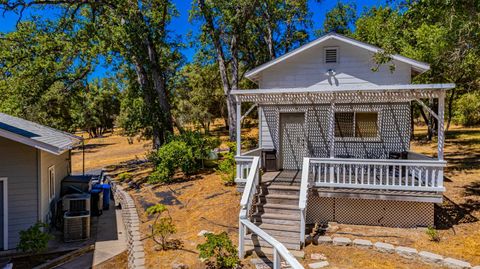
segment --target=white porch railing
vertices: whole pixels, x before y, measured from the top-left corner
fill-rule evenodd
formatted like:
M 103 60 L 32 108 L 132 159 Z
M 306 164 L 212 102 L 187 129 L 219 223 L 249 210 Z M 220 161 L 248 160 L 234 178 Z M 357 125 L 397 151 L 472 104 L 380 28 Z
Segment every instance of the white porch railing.
M 391 190 L 445 192 L 443 184 L 443 170 L 446 164 L 446 161 L 430 160 L 419 160 L 365 159 L 317 158 L 306 158 L 309 164 L 308 167 L 308 176 L 315 186 L 322 187 L 331 187 L 354 188 Z
M 244 153 L 240 156 L 235 156 L 236 166 L 236 177 L 235 182 L 240 183 L 241 183 L 246 181 L 251 168 L 254 157 L 260 157 L 262 150 L 262 148 L 256 148 L 258 149 L 251 150 Z
M 259 186 L 260 180 L 260 157 L 253 157 L 252 161 L 250 165 L 245 187 L 240 203 L 239 226 L 239 256 L 242 260 L 245 255 L 245 249 L 244 240 L 248 229 L 249 230 L 264 240 L 273 247 L 273 269 L 280 269 L 282 259 L 294 269 L 302 269 L 304 268 L 286 248 L 286 247 L 274 238 L 250 221 L 249 217 L 251 212 L 254 201 L 255 194 L 257 193 L 257 186 Z

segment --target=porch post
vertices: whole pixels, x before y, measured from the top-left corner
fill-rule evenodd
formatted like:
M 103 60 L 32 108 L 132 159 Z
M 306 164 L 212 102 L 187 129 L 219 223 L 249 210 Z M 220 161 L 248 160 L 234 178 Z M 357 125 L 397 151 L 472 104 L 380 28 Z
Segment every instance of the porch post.
M 438 140 L 437 144 L 438 150 L 438 160 L 443 160 L 444 158 L 444 128 L 444 120 L 445 100 L 445 91 L 443 90 L 439 92 L 438 99 Z
M 239 98 L 236 98 L 236 125 L 235 123 L 236 131 L 236 155 L 239 156 L 241 155 L 241 100 L 240 102 Z
M 328 119 L 329 123 L 329 131 L 328 135 L 329 143 L 329 156 L 330 158 L 334 158 L 335 130 L 335 102 L 334 98 L 331 102 L 329 111 L 329 115 Z

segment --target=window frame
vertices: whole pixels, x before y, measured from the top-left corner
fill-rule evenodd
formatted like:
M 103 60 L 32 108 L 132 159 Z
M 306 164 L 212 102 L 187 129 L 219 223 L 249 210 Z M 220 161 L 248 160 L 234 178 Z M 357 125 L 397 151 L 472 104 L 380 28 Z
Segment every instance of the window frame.
M 50 202 L 55 199 L 56 195 L 56 178 L 55 169 L 55 165 L 53 165 L 48 168 L 48 179 L 47 177 L 48 183 L 48 192 L 49 202 Z
M 368 142 L 381 142 L 381 132 L 382 114 L 380 110 L 335 110 L 334 113 L 334 140 L 336 141 L 353 142 L 359 142 L 359 141 L 363 142 L 367 141 Z M 377 135 L 373 137 L 359 137 L 355 136 L 356 134 L 356 123 L 357 113 L 376 113 L 377 115 Z M 337 136 L 335 135 L 336 123 L 336 119 L 335 114 L 337 113 L 353 113 L 353 123 L 352 127 L 354 136 L 352 137 L 345 137 Z

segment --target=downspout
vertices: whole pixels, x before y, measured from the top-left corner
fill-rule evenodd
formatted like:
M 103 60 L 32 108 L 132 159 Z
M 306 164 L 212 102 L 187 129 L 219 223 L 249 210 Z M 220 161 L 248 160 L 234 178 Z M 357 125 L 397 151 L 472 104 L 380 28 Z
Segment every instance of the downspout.
M 43 222 L 43 220 L 41 217 L 42 207 L 41 194 L 42 190 L 41 169 L 41 151 L 38 149 L 36 149 L 36 157 L 37 167 L 36 171 L 37 181 L 37 219 L 39 222 Z

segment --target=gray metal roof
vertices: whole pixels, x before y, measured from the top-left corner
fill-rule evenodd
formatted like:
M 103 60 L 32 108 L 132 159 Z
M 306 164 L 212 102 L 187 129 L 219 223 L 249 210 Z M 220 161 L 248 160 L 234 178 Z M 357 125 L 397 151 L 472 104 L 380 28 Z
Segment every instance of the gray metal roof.
M 0 136 L 46 151 L 56 154 L 60 154 L 79 144 L 82 138 L 68 133 L 33 122 L 6 114 L 0 112 Z

